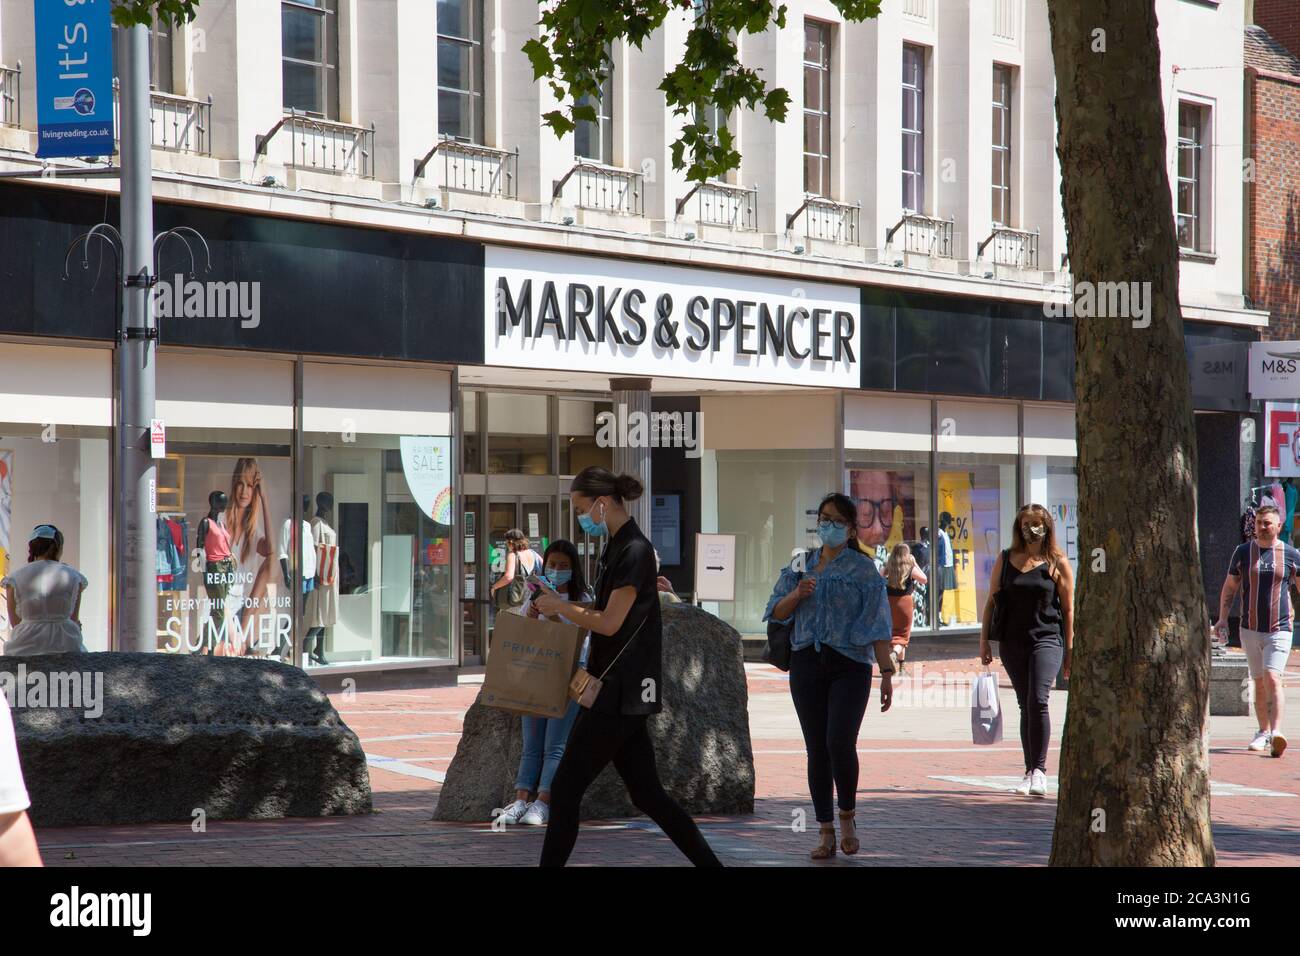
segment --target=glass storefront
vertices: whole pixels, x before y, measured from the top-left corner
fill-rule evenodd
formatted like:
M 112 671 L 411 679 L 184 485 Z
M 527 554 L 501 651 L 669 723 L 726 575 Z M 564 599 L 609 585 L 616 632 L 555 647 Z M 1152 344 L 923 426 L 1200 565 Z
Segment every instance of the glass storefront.
M 915 452 L 846 450 L 848 493 L 858 505 L 859 541 L 875 558 L 878 569 L 883 573 L 889 557 L 898 544 L 906 544 L 927 578 L 927 583 L 915 586 L 913 626 L 918 629 L 929 626 L 928 595 L 930 591 L 930 555 L 933 525 L 930 509 L 930 455 Z

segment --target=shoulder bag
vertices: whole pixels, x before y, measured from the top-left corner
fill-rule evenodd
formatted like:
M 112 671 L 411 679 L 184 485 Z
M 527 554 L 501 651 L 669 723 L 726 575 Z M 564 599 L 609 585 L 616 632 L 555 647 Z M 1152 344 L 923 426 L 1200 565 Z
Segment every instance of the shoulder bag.
M 516 552 L 516 566 L 515 575 L 507 585 L 497 591 L 497 610 L 503 610 L 521 607 L 527 595 L 526 575 L 520 556 L 523 552 Z M 537 568 L 535 551 L 534 556 L 534 569 Z
M 622 648 L 598 678 L 593 675 L 584 668 L 580 667 L 573 676 L 569 686 L 569 696 L 585 709 L 591 709 L 603 687 L 604 679 L 630 644 L 635 640 L 646 621 L 647 617 L 640 624 Z
M 998 589 L 993 596 L 993 604 L 989 628 L 988 638 L 990 642 L 1000 641 L 1004 638 L 1007 624 L 1008 610 L 1007 606 L 1008 598 L 1006 588 L 1007 572 L 1010 565 L 1010 549 L 1002 551 L 1002 565 Z
M 790 671 L 792 654 L 791 637 L 794 625 L 794 614 L 785 624 L 770 619 L 767 624 L 767 642 L 762 657 L 763 661 L 771 664 L 783 672 Z M 802 579 L 804 573 L 800 571 L 796 577 L 796 583 Z M 811 552 L 806 552 L 805 557 L 805 567 Z

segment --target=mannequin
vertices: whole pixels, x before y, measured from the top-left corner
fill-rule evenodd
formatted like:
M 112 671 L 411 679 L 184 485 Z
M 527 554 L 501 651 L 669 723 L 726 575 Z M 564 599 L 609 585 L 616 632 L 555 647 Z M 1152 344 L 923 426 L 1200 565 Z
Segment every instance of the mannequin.
M 230 549 L 230 535 L 224 524 L 222 517 L 228 506 L 228 497 L 223 491 L 215 490 L 208 495 L 209 513 L 198 523 L 196 545 L 204 552 L 205 566 L 204 587 L 210 602 L 209 614 L 212 630 L 207 641 L 203 642 L 206 654 L 213 655 L 218 637 L 225 634 L 225 604 L 235 572 L 235 566 Z
M 304 624 L 308 628 L 304 642 L 304 651 L 314 663 L 325 666 L 329 663 L 325 657 L 326 628 L 336 624 L 339 590 L 337 534 L 330 524 L 334 500 L 331 494 L 322 491 L 316 496 L 317 512 L 310 524 L 311 539 L 315 546 L 317 576 L 314 589 L 307 595 Z M 317 646 L 312 650 L 313 640 Z
M 316 566 L 316 552 L 312 544 L 310 527 L 305 518 L 311 507 L 311 500 L 309 495 L 304 494 L 302 500 L 302 513 L 304 517 L 299 529 L 303 596 L 308 594 L 315 588 Z M 291 593 L 292 587 L 289 555 L 293 537 L 294 517 L 290 516 L 283 524 L 281 534 L 280 562 L 286 593 Z M 292 641 L 288 642 L 288 647 L 282 639 L 276 651 L 278 656 L 285 651 L 292 652 Z

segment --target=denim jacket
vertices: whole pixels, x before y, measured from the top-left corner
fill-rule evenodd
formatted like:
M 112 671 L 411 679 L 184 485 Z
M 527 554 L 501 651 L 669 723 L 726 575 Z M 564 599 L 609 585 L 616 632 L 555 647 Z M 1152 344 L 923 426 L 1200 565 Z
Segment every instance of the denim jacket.
M 793 614 L 794 626 L 791 635 L 791 650 L 796 651 L 811 645 L 820 650 L 823 644 L 856 661 L 870 663 L 874 661 L 874 642 L 891 640 L 892 620 L 888 604 L 885 583 L 873 560 L 850 547 L 845 547 L 820 574 L 815 571 L 821 560 L 821 548 L 808 552 L 804 574 L 816 578 L 816 589 L 797 606 Z M 797 587 L 800 575 L 788 566 L 782 570 L 763 616 L 764 621 L 773 620 L 774 606 Z M 787 623 L 789 619 L 775 619 L 779 623 Z

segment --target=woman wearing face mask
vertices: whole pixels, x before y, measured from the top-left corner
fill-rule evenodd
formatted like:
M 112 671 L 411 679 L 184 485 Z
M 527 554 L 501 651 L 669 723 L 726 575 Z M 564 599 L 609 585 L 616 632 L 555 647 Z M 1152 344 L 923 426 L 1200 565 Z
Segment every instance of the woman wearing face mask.
M 580 708 L 575 701 L 571 701 L 563 718 L 522 716 L 523 747 L 516 780 L 516 800 L 502 811 L 501 819 L 507 824 L 546 825 L 549 819 L 552 781 L 563 756 L 572 726 Z M 544 573 L 547 580 L 560 594 L 577 603 L 590 603 L 594 598 L 583 577 L 580 558 L 574 544 L 558 538 L 550 544 L 543 557 Z M 542 616 L 531 595 L 519 612 L 535 619 Z M 578 666 L 586 667 L 590 638 L 584 642 Z M 553 616 L 550 620 L 570 622 L 561 616 Z M 533 791 L 537 799 L 529 801 Z
M 850 856 L 860 849 L 854 821 L 858 777 L 857 738 L 870 696 L 873 655 L 881 670 L 881 711 L 888 710 L 892 701 L 891 620 L 884 579 L 860 543 L 856 524 L 857 508 L 847 495 L 828 494 L 818 507 L 818 533 L 822 546 L 807 553 L 801 566 L 794 564 L 781 572 L 763 619 L 792 624 L 790 688 L 807 749 L 809 787 L 820 829 L 820 843 L 810 854 L 814 860 L 832 858 L 836 852 L 832 789 L 837 793 L 842 836 L 839 849 Z
M 634 804 L 648 815 L 696 866 L 721 866 L 693 821 L 664 790 L 658 776 L 652 742 L 647 726 L 648 715 L 661 711 L 662 675 L 662 628 L 653 548 L 625 508 L 625 502 L 639 498 L 645 489 L 638 478 L 591 465 L 574 477 L 569 498 L 580 525 L 589 536 L 609 538 L 598 561 L 594 603 L 589 609 L 548 594 L 539 594 L 532 603 L 543 614 L 561 616 L 592 632 L 587 672 L 603 682 L 592 707 L 580 709 L 552 784 L 551 816 L 541 855 L 541 866 L 563 866 L 576 843 L 581 797 L 608 763 L 613 762 Z
M 993 568 L 983 618 L 980 646 L 981 660 L 986 666 L 993 660 L 989 637 L 994 594 L 1006 588 L 1006 624 L 1000 642 L 1000 658 L 1013 686 L 1021 713 L 1020 730 L 1026 772 L 1016 791 L 1023 795 L 1046 796 L 1046 759 L 1051 731 L 1048 701 L 1058 670 L 1069 678 L 1073 637 L 1073 570 L 1055 541 L 1053 520 L 1045 508 L 1033 503 L 1020 508 L 1013 526 L 1013 547 L 1003 551 Z

